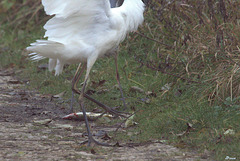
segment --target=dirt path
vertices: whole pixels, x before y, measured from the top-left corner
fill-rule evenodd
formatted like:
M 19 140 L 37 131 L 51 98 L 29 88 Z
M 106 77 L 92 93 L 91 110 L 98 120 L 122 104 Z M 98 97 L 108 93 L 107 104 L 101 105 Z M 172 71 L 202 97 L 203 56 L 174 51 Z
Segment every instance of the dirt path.
M 34 91 L 23 90 L 24 83 L 14 78 L 12 71 L 0 70 L 0 160 L 167 160 L 203 160 L 200 155 L 190 152 L 185 152 L 172 146 L 161 143 L 153 143 L 146 145 L 134 147 L 124 146 L 126 147 L 116 147 L 112 148 L 106 147 L 97 147 L 89 148 L 80 144 L 78 144 L 86 139 L 83 135 L 85 128 L 84 122 L 67 120 L 60 119 L 61 117 L 67 113 L 65 109 L 58 106 L 52 101 L 50 96 L 43 96 Z M 90 124 L 94 127 L 96 133 L 99 128 L 93 123 Z M 113 128 L 105 128 L 105 131 L 114 130 Z

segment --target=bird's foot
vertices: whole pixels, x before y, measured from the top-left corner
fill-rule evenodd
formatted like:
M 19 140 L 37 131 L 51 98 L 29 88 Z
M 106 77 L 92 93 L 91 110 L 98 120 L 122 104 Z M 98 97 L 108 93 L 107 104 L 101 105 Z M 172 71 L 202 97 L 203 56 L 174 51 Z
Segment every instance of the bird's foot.
M 88 136 L 88 140 L 86 140 L 80 143 L 80 145 L 88 144 L 87 145 L 87 146 L 91 146 L 98 145 L 108 147 L 114 147 L 117 145 L 115 144 L 109 144 L 100 142 L 94 139 L 93 136 Z

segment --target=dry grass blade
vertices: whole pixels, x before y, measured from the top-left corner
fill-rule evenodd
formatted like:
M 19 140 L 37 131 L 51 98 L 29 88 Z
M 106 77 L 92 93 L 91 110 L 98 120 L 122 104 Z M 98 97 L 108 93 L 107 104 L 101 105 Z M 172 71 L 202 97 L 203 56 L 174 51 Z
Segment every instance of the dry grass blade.
M 150 19 L 140 33 L 148 33 L 150 34 L 139 34 L 142 38 L 146 38 L 153 43 L 151 44 L 144 44 L 147 50 L 142 51 L 144 54 L 136 56 L 137 60 L 147 67 L 186 81 L 190 83 L 199 82 L 203 82 L 208 85 L 207 89 L 203 92 L 211 101 L 218 100 L 224 100 L 224 98 L 229 97 L 233 98 L 239 96 L 239 91 L 240 71 L 239 73 L 240 52 L 239 48 L 240 44 L 240 24 L 238 15 L 240 15 L 239 7 L 240 3 L 239 1 L 219 1 L 205 0 L 200 2 L 198 1 L 166 1 L 154 0 L 149 3 L 148 14 L 158 19 Z M 148 32 L 150 27 L 151 29 L 151 33 Z M 209 88 L 209 83 L 213 87 Z M 152 47 L 152 51 L 148 50 Z
M 42 20 L 40 17 L 44 14 L 42 5 L 41 4 L 41 0 L 33 1 L 29 0 L 23 1 L 13 1 L 10 3 L 5 0 L 2 1 L 4 2 L 0 3 L 0 10 L 1 16 L 3 16 L 1 21 L 0 22 L 1 23 L 3 24 L 7 22 L 9 26 L 13 26 L 16 28 L 25 28 L 28 23 L 32 23 L 34 19 L 35 24 L 38 24 L 42 22 Z M 43 19 L 44 21 L 46 20 L 44 19 Z

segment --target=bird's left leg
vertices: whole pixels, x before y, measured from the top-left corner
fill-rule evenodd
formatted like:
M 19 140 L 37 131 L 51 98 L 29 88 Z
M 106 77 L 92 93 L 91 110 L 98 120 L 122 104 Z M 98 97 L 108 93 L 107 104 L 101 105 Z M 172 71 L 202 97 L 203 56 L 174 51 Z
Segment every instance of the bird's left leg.
M 78 83 L 82 75 L 86 68 L 86 63 L 84 63 L 84 64 L 81 69 L 81 62 L 78 66 L 78 67 L 72 80 L 72 95 L 70 109 L 70 113 L 74 112 L 73 111 L 74 94 L 75 93 L 79 92 L 80 93 L 77 87 L 77 83 Z
M 121 95 L 124 107 L 124 109 L 125 111 L 127 107 L 126 104 L 125 99 L 123 93 L 122 87 L 120 83 L 120 78 L 118 68 L 118 50 L 115 56 L 115 60 L 116 74 L 116 79 L 118 83 Z
M 85 122 L 88 135 L 88 146 L 90 146 L 92 142 L 93 143 L 94 143 L 98 145 L 106 146 L 110 146 L 110 145 L 103 143 L 101 143 L 97 141 L 94 139 L 92 134 L 90 128 L 88 120 L 86 113 L 86 110 L 84 104 L 84 94 L 87 82 L 87 80 L 89 76 L 90 71 L 97 58 L 97 56 L 93 56 L 95 57 L 90 57 L 88 60 L 87 65 L 87 69 L 84 82 L 81 91 L 79 98 L 79 103 L 82 109 L 83 114 Z

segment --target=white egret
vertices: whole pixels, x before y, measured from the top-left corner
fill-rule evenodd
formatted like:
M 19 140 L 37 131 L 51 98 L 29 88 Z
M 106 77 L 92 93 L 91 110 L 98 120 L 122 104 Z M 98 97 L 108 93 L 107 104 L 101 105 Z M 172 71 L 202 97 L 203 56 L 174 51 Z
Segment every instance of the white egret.
M 143 21 L 144 3 L 140 0 L 124 0 L 121 6 L 116 8 L 111 8 L 109 0 L 42 0 L 45 12 L 49 15 L 54 15 L 45 25 L 44 28 L 46 30 L 45 34 L 46 40 L 38 40 L 26 49 L 35 53 L 30 54 L 33 60 L 40 60 L 45 58 L 49 58 L 49 71 L 55 69 L 55 75 L 58 75 L 62 73 L 64 64 L 80 63 L 72 82 L 72 88 L 75 92 L 80 94 L 79 99 L 79 103 L 82 109 L 85 120 L 88 136 L 88 144 L 94 143 L 102 145 L 106 145 L 105 144 L 97 142 L 93 137 L 91 132 L 89 126 L 83 101 L 84 97 L 95 102 L 109 112 L 116 115 L 121 115 L 120 113 L 100 103 L 84 93 L 88 77 L 91 69 L 97 59 L 103 57 L 107 54 L 112 53 L 125 38 L 128 32 L 135 31 Z M 81 76 L 86 68 L 86 73 L 83 86 L 80 92 L 77 85 Z M 112 3 L 116 2 L 116 0 L 110 0 Z

